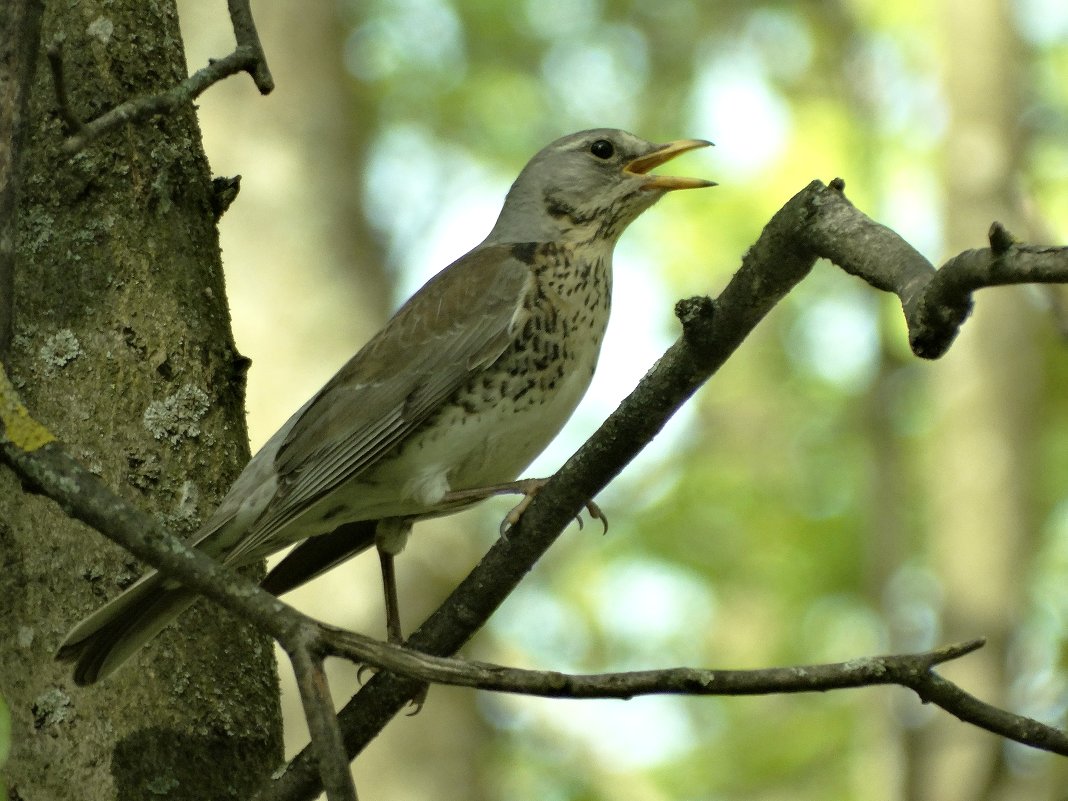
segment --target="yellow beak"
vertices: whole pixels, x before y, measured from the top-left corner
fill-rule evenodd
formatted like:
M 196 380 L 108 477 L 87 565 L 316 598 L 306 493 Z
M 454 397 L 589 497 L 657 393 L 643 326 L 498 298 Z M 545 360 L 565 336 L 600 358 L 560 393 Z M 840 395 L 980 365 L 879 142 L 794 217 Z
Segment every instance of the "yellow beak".
M 653 175 L 646 175 L 649 171 L 686 152 L 713 145 L 710 141 L 695 139 L 686 139 L 670 142 L 649 153 L 632 160 L 624 166 L 623 173 L 638 176 L 646 176 L 642 189 L 675 190 L 715 186 L 716 182 L 695 178 Z

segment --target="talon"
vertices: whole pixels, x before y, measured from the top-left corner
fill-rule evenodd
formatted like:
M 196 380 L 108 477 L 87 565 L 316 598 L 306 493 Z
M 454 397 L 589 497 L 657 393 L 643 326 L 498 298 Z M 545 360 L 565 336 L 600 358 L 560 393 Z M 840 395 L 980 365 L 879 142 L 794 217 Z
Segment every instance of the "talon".
M 519 522 L 520 518 L 532 501 L 537 489 L 527 492 L 519 503 L 511 509 L 502 521 L 499 529 L 501 537 L 506 537 L 510 530 Z
M 366 682 L 365 676 L 368 673 L 374 674 L 374 669 L 370 666 L 366 664 L 360 664 L 357 670 L 356 676 L 358 684 L 362 687 Z
M 602 524 L 603 527 L 602 536 L 608 534 L 609 525 L 607 516 L 602 511 L 597 503 L 591 500 L 586 503 L 586 509 L 592 519 L 599 520 Z
M 406 717 L 412 717 L 419 714 L 425 704 L 428 695 L 429 685 L 424 684 L 420 690 L 408 701 L 408 705 L 413 707 L 412 711 L 406 713 Z

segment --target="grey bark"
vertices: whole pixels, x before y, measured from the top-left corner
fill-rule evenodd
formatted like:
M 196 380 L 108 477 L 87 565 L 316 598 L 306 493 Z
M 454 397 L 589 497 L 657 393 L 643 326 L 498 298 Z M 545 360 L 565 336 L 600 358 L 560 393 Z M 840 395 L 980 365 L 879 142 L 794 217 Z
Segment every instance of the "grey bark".
M 65 156 L 47 65 L 39 62 L 31 98 L 18 226 L 10 370 L 32 411 L 113 487 L 181 532 L 192 532 L 248 458 L 239 357 L 232 343 L 210 195 L 210 176 L 192 109 L 118 130 L 73 157 Z M 69 519 L 50 501 L 26 494 L 7 468 L 0 467 L 0 603 L 0 692 L 12 709 L 14 749 L 6 773 L 11 798 L 141 799 L 151 797 L 211 799 L 245 796 L 282 759 L 277 680 L 268 641 L 205 602 L 108 683 L 88 688 L 74 688 L 66 667 L 51 660 L 56 646 L 72 623 L 135 579 L 142 566 L 104 538 Z M 130 97 L 166 88 L 185 76 L 174 3 L 115 4 L 92 2 L 47 4 L 42 41 L 63 35 L 68 90 L 75 113 L 85 120 Z

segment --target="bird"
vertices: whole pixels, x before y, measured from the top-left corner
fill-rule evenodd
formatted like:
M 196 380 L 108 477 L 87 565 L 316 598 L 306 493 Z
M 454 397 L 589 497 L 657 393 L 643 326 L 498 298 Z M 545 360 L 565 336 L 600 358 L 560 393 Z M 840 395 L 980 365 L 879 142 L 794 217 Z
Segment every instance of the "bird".
M 375 545 L 381 561 L 388 639 L 401 640 L 393 557 L 403 549 L 414 522 L 455 511 L 496 493 L 516 489 L 530 497 L 539 483 L 513 482 L 558 433 L 590 385 L 609 317 L 614 246 L 625 228 L 669 191 L 715 186 L 710 180 L 654 174 L 650 171 L 681 154 L 712 144 L 700 138 L 657 144 L 621 130 L 600 127 L 557 138 L 532 157 L 510 187 L 495 225 L 481 243 L 434 276 L 309 400 L 256 452 L 211 516 L 189 540 L 190 545 L 234 568 L 253 563 L 296 543 L 261 585 L 278 596 Z M 162 573 L 152 571 L 72 628 L 57 651 L 57 659 L 74 663 L 73 680 L 87 686 L 110 675 L 197 600 L 198 595 Z

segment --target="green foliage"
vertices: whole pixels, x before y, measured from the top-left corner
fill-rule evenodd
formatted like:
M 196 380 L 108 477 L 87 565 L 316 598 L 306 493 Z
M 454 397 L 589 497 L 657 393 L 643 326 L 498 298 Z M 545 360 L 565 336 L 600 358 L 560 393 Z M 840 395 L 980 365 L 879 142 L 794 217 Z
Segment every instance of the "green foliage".
M 664 435 L 667 445 L 626 473 L 601 500 L 613 522 L 609 536 L 570 535 L 503 610 L 493 626 L 498 661 L 584 671 L 675 665 L 750 667 L 845 659 L 882 650 L 934 646 L 939 633 L 940 582 L 927 565 L 931 498 L 928 464 L 938 424 L 929 380 L 938 367 L 914 360 L 894 301 L 825 265 L 790 295 Z M 664 297 L 716 293 L 772 213 L 810 180 L 844 177 L 851 200 L 937 261 L 943 256 L 941 160 L 949 110 L 941 89 L 940 4 L 862 0 L 841 4 L 597 0 L 503 3 L 480 0 L 378 0 L 350 5 L 347 64 L 360 88 L 374 99 L 375 160 L 401 132 L 410 144 L 390 166 L 417 162 L 421 208 L 436 209 L 476 183 L 495 193 L 529 154 L 556 135 L 591 125 L 619 125 L 651 138 L 708 137 L 720 146 L 697 171 L 722 182 L 716 190 L 667 200 L 628 233 L 622 249 L 659 278 Z M 556 799 L 862 799 L 892 797 L 905 723 L 920 719 L 905 691 L 875 689 L 808 697 L 572 703 L 493 698 L 483 701 L 486 717 L 501 733 L 490 748 L 490 785 L 497 797 Z M 1068 360 L 1051 324 L 1043 323 L 1035 335 L 1044 375 L 1032 509 L 1043 555 L 1025 568 L 1036 589 L 1023 625 L 1036 647 L 1016 658 L 1018 681 L 1040 687 L 1028 696 L 1032 715 L 1053 720 L 1065 691 L 1068 470 Z M 1068 48 L 1019 8 L 1017 23 L 1024 34 L 1014 67 L 1029 77 L 1020 144 L 1035 215 L 1068 220 L 1064 142 Z M 374 222 L 393 234 L 411 224 L 412 204 L 391 204 Z M 643 307 L 654 331 L 676 334 L 669 303 Z M 466 159 L 478 167 L 459 182 L 434 166 Z M 1063 9 L 1049 28 L 1068 29 Z M 400 254 L 416 262 L 425 249 Z

